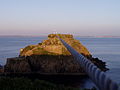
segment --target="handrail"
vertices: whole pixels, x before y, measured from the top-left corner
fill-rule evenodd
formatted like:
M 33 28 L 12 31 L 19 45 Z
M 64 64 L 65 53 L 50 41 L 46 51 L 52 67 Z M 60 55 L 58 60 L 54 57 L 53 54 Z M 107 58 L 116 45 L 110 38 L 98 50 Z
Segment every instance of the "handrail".
M 117 83 L 113 81 L 102 71 L 98 68 L 97 67 L 97 66 L 92 63 L 92 62 L 82 55 L 80 54 L 69 45 L 63 40 L 57 36 L 57 37 L 67 49 L 71 54 L 72 55 L 73 55 L 75 59 L 79 62 L 81 66 L 92 80 L 96 85 L 99 89 L 100 90 L 118 90 L 119 87 L 118 87 Z

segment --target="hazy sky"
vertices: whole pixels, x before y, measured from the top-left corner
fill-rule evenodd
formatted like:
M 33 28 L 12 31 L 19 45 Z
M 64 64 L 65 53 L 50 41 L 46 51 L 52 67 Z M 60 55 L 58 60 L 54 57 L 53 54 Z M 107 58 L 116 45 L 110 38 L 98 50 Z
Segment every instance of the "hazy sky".
M 115 35 L 120 36 L 120 0 L 0 0 L 0 35 L 42 35 L 55 32 L 62 33 L 69 33 L 77 35 L 85 36 L 90 35 L 88 36 L 95 35 Z

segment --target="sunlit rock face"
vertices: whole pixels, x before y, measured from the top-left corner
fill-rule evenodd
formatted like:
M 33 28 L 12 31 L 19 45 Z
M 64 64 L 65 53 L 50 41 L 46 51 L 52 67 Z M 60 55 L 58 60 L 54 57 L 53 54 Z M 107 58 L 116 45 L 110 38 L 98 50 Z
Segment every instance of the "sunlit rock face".
M 86 48 L 86 47 L 81 44 L 80 41 L 77 40 L 73 38 L 73 35 L 65 34 L 52 34 L 48 35 L 48 40 L 44 40 L 40 43 L 36 45 L 29 45 L 26 47 L 20 50 L 20 54 L 19 57 L 13 58 L 11 58 L 7 59 L 7 62 L 4 68 L 4 71 L 7 72 L 31 72 L 48 73 L 65 73 L 69 74 L 68 73 L 72 74 L 71 73 L 75 74 L 84 73 L 84 71 L 81 67 L 80 65 L 67 50 L 56 36 L 58 36 L 64 40 L 66 42 L 78 52 L 83 55 L 90 60 L 102 70 L 105 71 L 107 70 L 105 63 L 106 62 L 103 62 L 97 58 L 93 58 L 89 51 Z
M 40 43 L 36 45 L 30 45 L 26 47 L 20 52 L 20 56 L 24 56 L 39 55 L 70 55 L 70 54 L 60 41 L 56 36 L 58 36 L 64 40 L 65 41 L 77 51 L 85 56 L 91 56 L 91 55 L 87 49 L 80 43 L 81 42 L 73 38 L 73 35 L 65 34 L 50 34 L 49 36 L 48 34 L 48 38 L 47 40 L 43 40 L 42 43 Z

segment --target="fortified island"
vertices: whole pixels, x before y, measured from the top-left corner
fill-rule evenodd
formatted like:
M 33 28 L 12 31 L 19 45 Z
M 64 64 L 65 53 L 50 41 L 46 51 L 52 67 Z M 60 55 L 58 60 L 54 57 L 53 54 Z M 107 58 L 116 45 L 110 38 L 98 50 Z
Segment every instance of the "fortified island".
M 97 58 L 92 57 L 91 53 L 87 50 L 87 48 L 80 43 L 80 41 L 73 38 L 73 35 L 67 34 L 49 34 L 47 40 L 43 40 L 42 42 L 37 44 L 38 45 L 29 45 L 26 47 L 20 50 L 20 54 L 18 57 L 12 58 L 8 58 L 5 66 L 4 67 L 4 73 L 29 73 L 33 72 L 49 74 L 78 74 L 85 73 L 83 69 L 82 69 L 80 65 L 73 57 L 64 46 L 56 36 L 58 36 L 66 42 L 73 48 L 78 52 L 83 55 L 94 63 L 97 67 L 103 71 L 109 70 L 106 67 L 106 63 L 101 60 L 100 60 Z

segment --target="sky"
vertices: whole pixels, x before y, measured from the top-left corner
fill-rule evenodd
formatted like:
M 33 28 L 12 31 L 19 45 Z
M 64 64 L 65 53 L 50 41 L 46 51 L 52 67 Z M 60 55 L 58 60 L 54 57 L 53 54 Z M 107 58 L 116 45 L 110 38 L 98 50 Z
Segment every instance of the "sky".
M 47 35 L 47 34 L 55 32 L 60 33 L 65 33 L 83 36 L 101 36 L 105 35 L 120 36 L 120 0 L 0 0 L 0 35 Z

